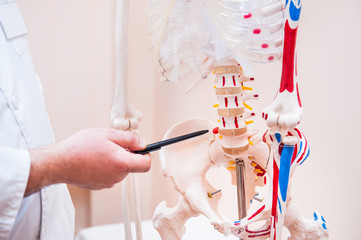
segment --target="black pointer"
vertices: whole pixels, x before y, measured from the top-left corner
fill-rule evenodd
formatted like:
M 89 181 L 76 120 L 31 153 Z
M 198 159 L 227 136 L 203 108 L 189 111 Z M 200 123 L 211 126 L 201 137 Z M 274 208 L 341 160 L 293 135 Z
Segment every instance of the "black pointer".
M 147 146 L 145 149 L 137 151 L 135 151 L 133 152 L 139 154 L 143 154 L 143 155 L 153 151 L 160 150 L 161 148 L 161 147 L 165 146 L 182 141 L 207 133 L 210 130 L 200 130 L 202 131 L 198 131 L 180 136 L 173 138 L 165 140 L 147 145 Z

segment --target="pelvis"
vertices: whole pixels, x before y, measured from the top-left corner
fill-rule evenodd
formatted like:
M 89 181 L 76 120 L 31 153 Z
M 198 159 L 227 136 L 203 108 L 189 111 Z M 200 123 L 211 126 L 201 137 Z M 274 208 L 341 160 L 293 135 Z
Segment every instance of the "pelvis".
M 206 174 L 210 168 L 215 167 L 223 166 L 229 169 L 232 175 L 232 184 L 236 185 L 235 174 L 234 159 L 228 156 L 223 152 L 221 142 L 212 132 L 215 127 L 210 121 L 194 119 L 181 122 L 172 127 L 164 136 L 165 139 L 177 136 L 202 129 L 209 129 L 208 133 L 204 135 L 163 148 L 160 152 L 160 156 L 161 164 L 164 175 L 172 180 L 175 188 L 181 195 L 177 206 L 173 208 L 167 208 L 165 202 L 160 203 L 156 210 L 153 218 L 155 227 L 159 232 L 163 240 L 168 239 L 181 239 L 184 232 L 184 224 L 188 218 L 202 214 L 206 216 L 219 232 L 229 234 L 231 230 L 229 223 L 224 222 L 223 218 L 218 212 L 217 205 L 223 193 L 211 194 L 217 190 L 206 180 Z M 265 169 L 269 154 L 269 147 L 263 142 L 261 136 L 253 140 L 253 145 L 239 157 L 245 160 L 246 176 L 254 176 L 248 183 L 246 189 L 246 201 L 248 204 L 255 194 L 256 196 L 255 186 L 264 186 L 264 181 L 260 178 L 256 181 L 254 180 L 258 173 L 255 169 Z
M 267 181 L 272 181 L 267 173 L 269 169 L 271 146 L 264 141 L 267 137 L 262 138 L 255 132 L 251 133 L 253 145 L 236 157 L 245 161 L 246 187 L 246 200 L 248 212 L 247 216 L 239 221 L 227 222 L 219 212 L 217 206 L 223 192 L 212 194 L 217 191 L 206 179 L 206 175 L 210 168 L 224 166 L 232 173 L 232 184 L 236 184 L 235 176 L 236 174 L 234 158 L 224 153 L 220 140 L 212 131 L 216 126 L 207 120 L 194 119 L 181 122 L 175 125 L 165 134 L 164 139 L 170 138 L 203 129 L 209 129 L 208 133 L 182 142 L 165 147 L 159 152 L 163 174 L 173 182 L 175 188 L 181 195 L 176 206 L 169 208 L 164 201 L 159 204 L 153 216 L 153 224 L 163 240 L 180 240 L 185 232 L 184 224 L 190 218 L 201 214 L 207 217 L 216 230 L 226 235 L 232 234 L 243 239 L 268 239 L 270 234 L 270 224 L 272 205 L 272 191 L 270 190 L 262 202 L 253 203 L 258 204 L 256 208 L 250 208 L 250 203 L 256 194 L 256 186 L 263 187 Z M 327 239 L 328 235 L 323 217 L 316 212 L 313 220 L 307 220 L 300 216 L 293 206 L 291 195 L 287 200 L 287 212 L 284 225 L 291 233 L 293 239 Z

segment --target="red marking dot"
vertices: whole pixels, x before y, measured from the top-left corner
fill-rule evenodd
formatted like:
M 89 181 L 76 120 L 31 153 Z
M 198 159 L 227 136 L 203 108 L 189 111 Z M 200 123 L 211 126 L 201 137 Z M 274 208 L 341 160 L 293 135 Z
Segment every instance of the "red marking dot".
M 265 120 L 269 119 L 268 118 L 268 114 L 265 114 Z
M 225 101 L 225 107 L 228 107 L 228 98 L 226 96 Z
M 270 46 L 267 44 L 262 44 L 261 47 L 264 48 L 268 48 Z
M 239 106 L 238 101 L 238 99 L 236 95 L 235 98 L 235 103 L 237 107 Z
M 284 144 L 285 143 L 280 143 L 278 151 L 280 156 L 281 156 L 283 150 Z
M 261 29 L 254 29 L 253 32 L 255 34 L 260 34 L 261 33 Z
M 274 60 L 274 56 L 269 56 L 268 59 L 270 61 Z
M 235 76 L 233 75 L 232 77 L 234 86 L 236 86 Z
M 273 142 L 273 139 L 271 135 L 269 135 L 271 142 Z
M 255 116 L 255 113 L 251 113 L 251 116 Z
M 251 81 L 255 81 L 254 80 L 253 76 L 252 78 L 250 78 Z
M 266 186 L 267 180 L 266 175 L 264 178 L 264 183 Z
M 218 134 L 219 130 L 219 128 L 217 127 L 213 129 L 213 134 Z
M 224 127 L 226 126 L 225 121 L 226 120 L 222 117 L 223 128 Z
M 244 19 L 247 19 L 252 17 L 252 14 L 250 13 L 246 14 L 248 15 L 244 15 Z
M 223 83 L 222 83 L 224 87 L 225 85 L 225 77 L 223 75 L 222 79 Z
M 238 128 L 239 127 L 238 123 L 237 116 L 235 116 L 234 121 L 235 123 L 235 127 Z
M 238 66 L 241 66 L 239 65 L 241 64 L 237 63 Z
M 262 118 L 264 118 L 264 113 L 262 111 Z
M 254 97 L 256 97 L 256 98 L 260 96 L 257 94 L 255 94 Z

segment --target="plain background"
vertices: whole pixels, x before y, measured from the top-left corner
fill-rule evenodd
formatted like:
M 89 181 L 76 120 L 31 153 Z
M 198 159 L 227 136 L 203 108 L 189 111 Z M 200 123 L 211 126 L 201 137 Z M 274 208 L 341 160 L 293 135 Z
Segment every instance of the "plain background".
M 298 169 L 294 177 L 293 191 L 301 213 L 306 217 L 311 218 L 314 210 L 318 210 L 325 216 L 330 233 L 330 239 L 360 239 L 359 233 L 361 208 L 359 202 L 361 196 L 360 177 L 361 166 L 359 152 L 361 109 L 360 81 L 361 29 L 358 25 L 361 21 L 361 0 L 322 0 L 314 1 L 304 0 L 298 37 L 298 67 L 300 90 L 305 112 L 300 127 L 308 139 L 311 147 L 311 155 L 304 165 Z M 78 130 L 89 127 L 110 127 L 109 117 L 113 94 L 115 65 L 114 44 L 115 0 L 53 0 L 49 1 L 35 0 L 17 0 L 30 32 L 28 38 L 35 66 L 43 82 L 46 102 L 57 140 L 63 139 Z M 147 7 L 147 0 L 137 0 L 130 3 L 129 46 L 129 63 L 130 77 L 129 90 L 131 101 L 144 115 L 139 134 L 150 142 L 161 139 L 166 130 L 177 122 L 190 118 L 201 118 L 216 122 L 216 115 L 212 105 L 216 102 L 211 82 L 206 80 L 188 94 L 184 94 L 187 82 L 175 84 L 160 83 L 154 73 L 154 65 L 148 50 L 147 23 L 144 12 Z M 76 231 L 84 227 L 121 221 L 121 187 L 119 183 L 114 188 L 100 191 L 91 191 L 70 187 L 71 194 L 77 211 Z M 157 154 L 153 154 L 153 164 L 150 172 L 139 176 L 143 219 L 150 219 L 157 204 L 166 199 L 169 207 L 175 204 L 178 197 L 171 185 L 162 175 Z M 255 87 L 262 98 L 251 105 L 260 112 L 273 99 L 279 84 L 281 66 L 278 62 L 266 65 L 255 65 L 257 71 Z M 217 171 L 210 181 L 216 185 L 229 185 L 226 172 Z M 221 209 L 225 212 L 236 212 L 233 198 L 221 200 Z M 258 117 L 252 127 L 265 130 L 264 122 Z

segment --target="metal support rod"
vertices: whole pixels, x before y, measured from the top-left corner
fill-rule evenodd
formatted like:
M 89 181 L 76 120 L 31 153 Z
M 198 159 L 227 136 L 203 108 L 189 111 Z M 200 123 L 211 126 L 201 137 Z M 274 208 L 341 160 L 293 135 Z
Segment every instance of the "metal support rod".
M 237 192 L 238 206 L 238 210 L 239 220 L 240 220 L 245 217 L 246 217 L 247 213 L 246 207 L 246 203 L 245 184 L 245 165 L 243 160 L 237 159 L 235 160 L 236 164 L 236 168 L 237 188 Z

